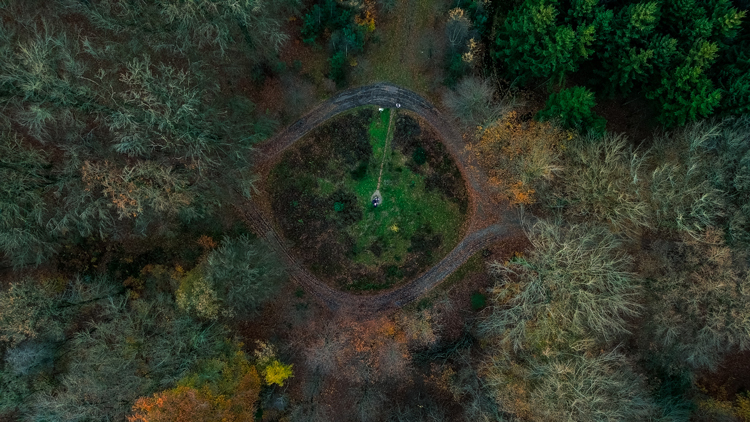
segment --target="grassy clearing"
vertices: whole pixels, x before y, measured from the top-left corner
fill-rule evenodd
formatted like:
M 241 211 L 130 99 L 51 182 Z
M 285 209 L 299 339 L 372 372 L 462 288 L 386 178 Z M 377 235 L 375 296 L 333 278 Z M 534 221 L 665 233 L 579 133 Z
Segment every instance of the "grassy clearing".
M 404 264 L 411 244 L 411 238 L 421 230 L 428 226 L 439 231 L 443 238 L 443 245 L 437 254 L 444 255 L 458 242 L 463 218 L 456 204 L 447 202 L 440 193 L 426 190 L 425 185 L 425 177 L 410 170 L 405 164 L 410 159 L 392 147 L 392 133 L 389 138 L 388 125 L 391 110 L 384 110 L 372 123 L 369 130 L 373 154 L 366 176 L 359 181 L 348 180 L 343 183 L 356 194 L 359 203 L 365 204 L 363 218 L 355 225 L 349 228 L 348 233 L 357 240 L 355 261 L 369 266 L 386 264 L 399 265 Z M 380 190 L 383 197 L 383 202 L 377 209 L 369 205 L 370 198 L 377 186 L 380 167 L 384 153 L 386 159 L 384 164 Z M 381 255 L 377 256 L 370 250 L 370 246 L 377 242 L 383 243 L 385 247 Z
M 412 236 L 422 228 L 428 225 L 443 235 L 443 245 L 451 247 L 459 240 L 460 232 L 459 228 L 463 220 L 456 204 L 447 202 L 439 193 L 430 192 L 425 189 L 425 176 L 412 173 L 404 165 L 408 159 L 398 152 L 393 152 L 386 165 L 380 190 L 384 201 L 378 208 L 365 207 L 363 219 L 350 229 L 350 233 L 356 238 L 358 247 L 362 250 L 354 261 L 370 264 L 388 262 L 402 265 Z M 367 203 L 377 184 L 377 173 L 373 172 L 372 176 L 357 183 L 353 188 L 360 202 Z M 365 248 L 378 240 L 384 241 L 390 248 L 381 257 L 377 257 Z M 442 247 L 441 252 L 447 252 L 448 247 Z
M 307 140 L 286 153 L 280 164 L 272 173 L 269 184 L 274 187 L 274 208 L 287 237 L 299 245 L 304 260 L 320 278 L 332 280 L 336 286 L 354 290 L 372 290 L 386 288 L 416 275 L 445 255 L 460 239 L 465 210 L 464 203 L 434 185 L 443 171 L 452 172 L 445 162 L 449 157 L 434 153 L 428 161 L 421 146 L 422 160 L 394 140 L 397 124 L 394 110 L 377 111 L 373 108 L 363 108 L 336 118 L 315 130 Z M 373 209 L 370 200 L 377 187 L 382 162 L 383 168 L 380 190 L 384 200 L 379 207 Z M 440 142 L 434 139 L 415 138 L 411 145 Z

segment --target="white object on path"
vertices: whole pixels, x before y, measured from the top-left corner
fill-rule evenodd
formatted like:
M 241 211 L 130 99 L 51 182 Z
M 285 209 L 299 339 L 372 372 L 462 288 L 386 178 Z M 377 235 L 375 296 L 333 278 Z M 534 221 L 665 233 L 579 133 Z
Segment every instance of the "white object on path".
M 373 207 L 377 207 L 382 201 L 382 197 L 379 191 L 380 190 L 376 190 L 371 197 L 371 202 L 373 206 Z
M 399 108 L 401 107 L 401 104 L 400 103 L 396 103 L 396 107 Z
M 382 201 L 382 196 L 379 191 L 382 175 L 384 163 L 387 153 L 388 140 L 388 136 L 390 133 L 390 129 L 393 121 L 393 117 L 394 113 L 390 113 L 389 122 L 386 134 L 386 142 L 384 146 L 383 152 L 383 156 L 380 169 L 376 190 L 371 197 L 371 202 L 373 207 L 377 207 Z M 401 105 L 397 103 L 397 108 Z

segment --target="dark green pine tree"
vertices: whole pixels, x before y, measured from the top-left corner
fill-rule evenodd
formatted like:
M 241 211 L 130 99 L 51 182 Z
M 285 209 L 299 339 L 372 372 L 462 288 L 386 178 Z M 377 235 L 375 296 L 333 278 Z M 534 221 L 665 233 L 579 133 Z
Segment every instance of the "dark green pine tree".
M 581 62 L 592 56 L 597 40 L 605 40 L 613 14 L 598 4 L 599 0 L 572 0 L 571 9 L 562 14 L 558 0 L 528 0 L 510 13 L 498 32 L 495 42 L 494 59 L 503 67 L 509 75 L 523 82 L 533 78 L 549 78 L 560 83 L 568 73 L 576 72 Z
M 704 39 L 717 44 L 722 49 L 726 47 L 725 43 L 736 36 L 745 13 L 737 10 L 730 0 L 664 0 L 664 17 L 662 21 L 662 31 L 668 33 L 679 40 L 681 48 L 689 49 L 693 47 L 697 41 Z
M 676 40 L 664 42 L 663 37 L 657 37 L 655 31 L 661 16 L 661 4 L 655 0 L 649 2 L 632 4 L 620 10 L 613 21 L 612 28 L 608 42 L 597 54 L 603 66 L 598 74 L 606 80 L 605 90 L 612 94 L 618 91 L 623 95 L 627 96 L 635 86 L 642 86 L 653 74 L 654 62 L 658 60 L 671 57 L 676 49 Z
M 558 120 L 564 128 L 576 129 L 581 132 L 585 132 L 592 131 L 597 133 L 601 133 L 605 130 L 606 124 L 606 120 L 594 113 L 592 109 L 596 105 L 594 93 L 584 87 L 575 86 L 550 95 L 545 108 L 537 113 L 537 119 L 542 121 L 549 120 Z
M 722 57 L 737 35 L 745 13 L 734 8 L 730 0 L 666 0 L 663 19 L 660 25 L 661 32 L 668 34 L 677 40 L 677 53 L 672 61 L 663 65 L 659 70 L 659 75 L 647 97 L 657 100 L 661 107 L 660 121 L 668 125 L 683 125 L 688 122 L 710 116 L 720 105 L 723 96 L 726 96 L 731 85 L 736 84 L 741 98 L 742 94 L 742 76 L 732 78 L 730 74 L 724 81 L 714 76 L 718 71 L 717 58 Z M 716 86 L 716 80 L 725 87 Z
M 750 41 L 734 46 L 725 53 L 721 58 L 717 66 L 720 70 L 717 79 L 719 85 L 722 90 L 722 98 L 719 108 L 720 112 L 725 115 L 741 115 L 750 114 Z
M 742 11 L 742 22 L 736 36 L 726 41 L 729 45 L 719 58 L 713 69 L 712 77 L 722 90 L 723 95 L 719 110 L 722 115 L 741 115 L 750 113 L 750 21 L 746 15 L 746 11 Z
M 654 100 L 659 104 L 661 112 L 660 120 L 668 126 L 681 125 L 711 115 L 721 100 L 721 90 L 715 87 L 712 81 L 708 77 L 706 72 L 716 59 L 719 49 L 715 43 L 702 40 L 697 42 L 686 54 L 679 52 L 672 65 L 661 69 L 660 74 L 660 83 L 646 94 L 647 98 Z

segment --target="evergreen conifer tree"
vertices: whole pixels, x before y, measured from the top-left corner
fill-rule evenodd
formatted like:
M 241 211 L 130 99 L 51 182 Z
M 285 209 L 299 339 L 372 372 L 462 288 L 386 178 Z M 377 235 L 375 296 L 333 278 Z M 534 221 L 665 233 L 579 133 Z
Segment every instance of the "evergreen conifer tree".
M 568 74 L 577 70 L 580 63 L 592 56 L 594 43 L 599 39 L 605 39 L 613 16 L 612 12 L 597 5 L 598 0 L 580 0 L 572 2 L 572 7 L 567 16 L 562 16 L 558 0 L 528 0 L 511 13 L 499 31 L 495 41 L 496 48 L 493 57 L 504 65 L 509 74 L 523 82 L 531 78 L 550 78 L 560 81 Z

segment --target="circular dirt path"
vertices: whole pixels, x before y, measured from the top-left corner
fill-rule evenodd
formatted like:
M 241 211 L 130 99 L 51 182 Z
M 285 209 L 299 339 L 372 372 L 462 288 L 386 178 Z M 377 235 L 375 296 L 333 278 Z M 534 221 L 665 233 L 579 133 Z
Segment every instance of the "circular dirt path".
M 301 284 L 305 290 L 332 311 L 345 312 L 360 318 L 368 318 L 400 307 L 418 298 L 440 283 L 475 253 L 498 241 L 517 234 L 521 229 L 520 219 L 517 212 L 510 209 L 507 203 L 499 203 L 492 200 L 493 196 L 487 190 L 487 178 L 479 169 L 472 154 L 464 149 L 464 141 L 454 130 L 447 117 L 422 97 L 411 91 L 386 83 L 381 83 L 346 90 L 320 104 L 300 119 L 256 148 L 255 168 L 260 177 L 257 194 L 240 209 L 253 230 L 261 237 L 267 240 L 283 259 L 291 276 Z M 405 285 L 376 294 L 356 295 L 333 289 L 313 275 L 300 263 L 290 251 L 290 246 L 274 227 L 271 209 L 265 184 L 269 171 L 278 161 L 282 152 L 318 125 L 336 115 L 356 107 L 368 105 L 391 108 L 396 108 L 397 103 L 404 109 L 419 115 L 436 130 L 454 159 L 467 184 L 470 204 L 465 236 L 446 257 L 414 280 Z

